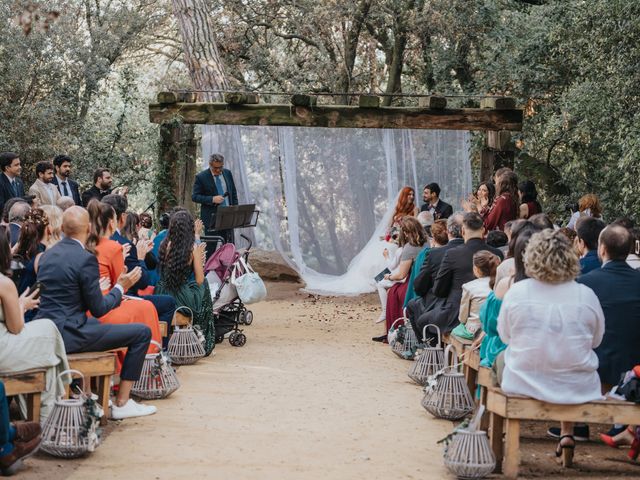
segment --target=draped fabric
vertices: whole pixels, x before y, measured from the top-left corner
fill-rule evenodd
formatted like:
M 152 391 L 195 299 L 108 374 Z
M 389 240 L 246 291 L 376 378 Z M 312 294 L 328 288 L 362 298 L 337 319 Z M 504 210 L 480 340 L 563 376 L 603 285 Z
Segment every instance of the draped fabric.
M 278 250 L 301 275 L 307 284 L 307 290 L 325 294 L 352 295 L 374 291 L 373 278 L 384 266 L 382 251 L 387 245 L 380 240 L 389 226 L 398 193 L 403 186 L 412 186 L 416 191 L 416 201 L 421 205 L 423 185 L 436 181 L 442 189 L 441 198 L 456 207 L 471 191 L 471 172 L 469 156 L 470 134 L 464 131 L 351 129 L 275 127 L 204 126 L 202 135 L 203 169 L 211 153 L 221 153 L 225 158 L 225 166 L 233 172 L 239 194 L 240 203 L 256 203 L 261 212 L 258 226 L 253 233 L 259 247 Z

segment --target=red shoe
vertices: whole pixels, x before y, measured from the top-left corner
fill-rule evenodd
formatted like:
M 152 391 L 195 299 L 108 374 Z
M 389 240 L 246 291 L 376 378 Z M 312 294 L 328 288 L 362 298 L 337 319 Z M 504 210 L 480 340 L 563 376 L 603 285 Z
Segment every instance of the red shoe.
M 640 453 L 640 440 L 637 436 L 631 445 L 631 447 L 628 453 L 628 456 L 631 460 L 636 461 L 638 456 Z
M 612 448 L 618 448 L 622 445 L 628 445 L 623 441 L 616 441 L 614 436 L 612 436 L 605 434 L 600 434 L 600 440 L 607 445 Z M 635 433 L 634 428 L 630 426 L 623 433 L 629 432 L 635 439 Z M 616 435 L 616 436 L 620 435 L 621 434 Z

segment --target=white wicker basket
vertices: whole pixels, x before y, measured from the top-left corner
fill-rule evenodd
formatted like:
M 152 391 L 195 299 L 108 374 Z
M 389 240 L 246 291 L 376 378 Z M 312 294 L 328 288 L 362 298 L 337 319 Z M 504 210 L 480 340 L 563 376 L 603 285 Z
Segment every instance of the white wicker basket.
M 68 458 L 79 457 L 95 450 L 100 440 L 98 422 L 101 415 L 98 406 L 83 391 L 78 399 L 64 399 L 60 397 L 55 400 L 52 411 L 45 421 L 42 433 L 41 449 L 45 452 L 57 457 Z M 84 385 L 84 377 L 81 372 L 74 370 L 65 370 L 59 374 L 58 377 L 72 372 L 81 376 Z
M 142 370 L 140 377 L 132 387 L 132 394 L 140 398 L 149 400 L 166 398 L 180 387 L 180 384 L 175 371 L 171 365 L 171 361 L 168 355 L 162 351 L 162 346 L 158 342 L 152 341 L 150 342 L 158 348 L 158 353 L 146 355 Z
M 444 351 L 445 365 L 443 369 L 427 380 L 427 385 L 425 388 L 425 395 L 422 401 L 422 406 L 433 415 L 437 418 L 453 420 L 458 420 L 466 416 L 474 410 L 474 402 L 463 374 L 459 371 L 460 363 L 449 366 L 449 351 L 454 350 L 453 358 L 458 359 L 457 353 L 453 345 L 449 345 Z
M 168 353 L 173 363 L 179 365 L 183 365 L 194 364 L 201 358 L 205 356 L 205 350 L 201 339 L 198 335 L 192 324 L 184 327 L 176 326 L 168 342 Z M 190 318 L 193 319 L 193 314 L 190 308 L 184 306 L 177 308 L 176 312 L 183 309 L 190 311 Z
M 491 447 L 485 431 L 478 430 L 480 421 L 484 411 L 484 406 L 481 405 L 467 428 L 460 428 L 455 430 L 449 444 L 445 447 L 444 456 L 444 464 L 453 474 L 462 479 L 481 479 L 492 473 L 495 469 L 496 463 L 496 459 Z
M 416 352 L 419 346 L 418 341 L 409 320 L 406 316 L 406 309 L 404 315 L 401 319 L 404 320 L 404 324 L 398 327 L 395 340 L 391 347 L 393 352 L 401 358 L 407 360 L 413 360 Z M 395 324 L 399 319 L 398 319 L 393 323 Z
M 441 339 L 441 332 L 437 325 L 429 324 L 423 328 L 423 337 L 422 341 L 424 346 L 422 351 L 409 369 L 408 375 L 413 381 L 422 386 L 426 385 L 427 380 L 429 376 L 433 375 L 439 371 L 444 367 L 444 356 Z M 437 338 L 435 346 L 429 346 L 426 336 L 426 332 L 429 327 L 435 328 L 437 333 Z

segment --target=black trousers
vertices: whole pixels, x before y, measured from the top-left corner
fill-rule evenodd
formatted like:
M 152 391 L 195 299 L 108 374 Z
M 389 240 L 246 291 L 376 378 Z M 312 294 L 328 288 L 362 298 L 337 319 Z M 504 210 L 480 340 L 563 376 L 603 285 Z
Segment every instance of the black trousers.
M 61 332 L 67 353 L 74 353 L 104 351 L 113 349 L 126 347 L 127 351 L 120 375 L 121 380 L 137 381 L 139 379 L 151 338 L 151 330 L 146 325 L 133 323 L 129 324 L 103 324 L 90 316 L 82 326 L 64 325 Z

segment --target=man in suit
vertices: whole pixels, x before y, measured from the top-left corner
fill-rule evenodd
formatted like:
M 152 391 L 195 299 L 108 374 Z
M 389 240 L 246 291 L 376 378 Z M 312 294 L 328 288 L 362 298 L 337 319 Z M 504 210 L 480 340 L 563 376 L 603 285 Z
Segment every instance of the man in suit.
M 602 220 L 592 217 L 581 217 L 576 223 L 576 231 L 577 235 L 575 239 L 575 245 L 580 253 L 580 260 L 581 274 L 586 274 L 593 270 L 601 267 L 601 262 L 598 253 L 598 241 L 600 234 L 606 226 Z
M 489 251 L 502 259 L 503 255 L 500 250 L 487 245 L 483 239 L 484 231 L 483 218 L 476 212 L 464 213 L 462 224 L 462 234 L 465 244 L 446 251 L 433 284 L 433 292 L 435 296 L 444 299 L 443 303 L 437 302 L 432 309 L 422 315 L 417 321 L 417 325 L 425 325 L 431 323 L 438 325 L 443 333 L 449 332 L 457 326 L 462 292 L 462 285 L 475 279 L 473 271 L 473 255 L 477 252 L 483 250 Z
M 605 333 L 602 341 L 595 351 L 599 360 L 598 372 L 602 382 L 607 388 L 618 383 L 621 375 L 640 363 L 640 291 L 640 271 L 634 269 L 625 262 L 631 248 L 632 238 L 628 230 L 621 225 L 611 225 L 602 230 L 599 239 L 598 254 L 602 262 L 602 267 L 580 276 L 577 281 L 591 288 L 599 299 L 605 318 Z
M 424 187 L 423 194 L 423 199 L 425 203 L 421 206 L 421 211 L 429 211 L 433 216 L 435 220 L 442 219 L 446 219 L 454 213 L 451 205 L 443 201 L 439 197 L 441 190 L 437 183 L 430 183 Z
M 66 155 L 58 155 L 54 158 L 53 163 L 55 170 L 55 174 L 53 178 L 53 183 L 58 189 L 61 196 L 71 197 L 76 205 L 82 206 L 78 183 L 70 178 L 72 158 Z
M 22 181 L 19 177 L 22 170 L 20 158 L 15 152 L 2 152 L 0 155 L 0 211 L 2 211 L 6 202 L 11 198 L 22 197 L 25 195 L 24 187 Z
M 127 351 L 120 374 L 121 381 L 115 403 L 111 411 L 113 419 L 118 419 L 155 414 L 155 407 L 142 405 L 130 399 L 131 386 L 139 379 L 152 332 L 145 324 L 102 324 L 94 317 L 101 317 L 120 304 L 124 292 L 137 282 L 140 276 L 139 267 L 120 276 L 115 287 L 103 297 L 99 283 L 99 269 L 96 256 L 85 250 L 85 244 L 90 231 L 89 213 L 81 207 L 75 206 L 66 210 L 63 215 L 63 239 L 44 253 L 39 263 L 38 280 L 42 285 L 39 310 L 35 318 L 49 318 L 56 324 L 63 338 L 67 353 L 108 350 L 126 347 Z
M 40 205 L 56 205 L 59 198 L 60 198 L 60 194 L 56 186 L 52 183 L 54 176 L 54 167 L 52 163 L 45 161 L 36 163 L 36 172 L 37 178 L 33 185 L 29 189 L 29 194 L 35 196 L 38 200 Z
M 26 202 L 22 200 L 17 200 L 10 208 L 8 217 L 9 225 L 11 248 L 18 242 L 23 224 L 27 215 L 31 209 L 30 205 Z
M 103 198 L 102 202 L 109 204 L 114 208 L 118 222 L 118 228 L 115 233 L 111 236 L 111 240 L 114 240 L 123 245 L 130 245 L 130 250 L 125 260 L 125 264 L 129 272 L 138 267 L 141 272 L 140 278 L 127 293 L 138 296 L 138 290 L 145 290 L 150 284 L 150 279 L 149 268 L 155 268 L 156 258 L 151 252 L 153 248 L 153 241 L 146 239 L 140 239 L 135 245 L 127 238 L 121 234 L 127 219 L 127 215 L 128 203 L 127 198 L 122 195 L 109 194 Z M 175 299 L 169 295 L 153 295 L 144 295 L 139 297 L 152 302 L 158 314 L 159 321 L 166 322 L 170 327 L 176 307 Z M 151 261 L 154 265 L 148 265 Z
M 99 168 L 94 171 L 93 178 L 94 185 L 89 189 L 82 193 L 82 205 L 86 208 L 92 199 L 96 199 L 100 201 L 107 195 L 113 193 L 111 188 L 113 180 L 109 170 L 105 168 Z
M 219 206 L 223 206 L 238 205 L 238 197 L 237 192 L 231 171 L 224 168 L 224 157 L 219 154 L 214 154 L 210 156 L 209 164 L 209 168 L 196 175 L 193 188 L 192 199 L 195 203 L 201 204 L 201 219 L 205 227 L 207 234 L 214 234 L 224 237 L 225 241 L 233 243 L 234 239 L 233 230 L 218 231 L 218 232 L 213 231 L 215 224 L 215 215 Z M 207 243 L 207 256 L 211 256 L 213 245 Z

